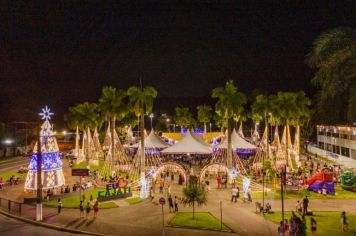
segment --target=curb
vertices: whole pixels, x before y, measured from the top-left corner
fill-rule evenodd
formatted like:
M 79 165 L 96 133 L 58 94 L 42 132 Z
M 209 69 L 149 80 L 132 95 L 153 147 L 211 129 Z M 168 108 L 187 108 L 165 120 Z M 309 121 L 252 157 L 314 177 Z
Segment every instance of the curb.
M 108 236 L 108 234 L 94 233 L 95 232 L 84 231 L 67 228 L 54 225 L 36 221 L 28 219 L 8 213 L 2 210 L 0 210 L 0 214 L 4 215 L 11 218 L 28 223 L 33 225 L 47 228 L 59 231 L 72 233 L 77 234 L 81 234 L 97 236 Z

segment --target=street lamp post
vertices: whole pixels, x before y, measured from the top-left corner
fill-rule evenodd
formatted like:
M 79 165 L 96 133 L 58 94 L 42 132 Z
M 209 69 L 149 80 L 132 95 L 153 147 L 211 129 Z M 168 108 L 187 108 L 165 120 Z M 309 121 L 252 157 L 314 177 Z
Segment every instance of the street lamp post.
M 262 201 L 262 206 L 264 210 L 265 200 L 265 183 L 264 179 L 265 179 L 264 160 L 264 156 L 266 155 L 262 155 L 262 185 L 263 189 L 262 194 L 263 192 Z M 266 133 L 266 151 L 267 159 L 269 159 L 269 144 L 268 127 L 268 117 L 266 112 L 264 113 L 265 117 Z
M 282 229 L 284 229 L 285 226 L 284 225 L 285 220 L 284 219 L 284 188 L 286 181 L 286 165 L 284 165 L 281 170 L 280 174 L 281 182 L 281 197 L 282 213 Z M 285 231 L 283 230 L 282 233 L 283 231 L 283 236 L 285 235 Z
M 170 124 L 169 126 L 170 119 L 168 117 L 166 120 L 168 128 L 169 133 L 170 131 Z
M 152 121 L 154 117 L 154 115 L 152 112 L 149 117 L 150 117 L 151 130 L 153 128 Z

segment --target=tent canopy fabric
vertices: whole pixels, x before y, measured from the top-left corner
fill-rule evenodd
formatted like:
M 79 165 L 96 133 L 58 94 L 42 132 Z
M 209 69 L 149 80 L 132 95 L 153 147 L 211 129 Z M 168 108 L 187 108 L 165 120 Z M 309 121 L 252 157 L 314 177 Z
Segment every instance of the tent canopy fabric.
M 243 138 L 237 133 L 235 129 L 234 129 L 231 135 L 231 140 L 232 148 L 235 149 L 256 149 L 256 146 L 250 143 Z M 227 148 L 227 138 L 225 138 L 221 143 L 216 146 L 219 148 Z
M 161 149 L 169 147 L 170 145 L 162 140 L 160 137 L 155 134 L 153 129 L 152 129 L 149 135 L 145 137 L 144 142 L 145 148 L 154 148 Z M 141 146 L 141 142 L 134 144 L 129 147 L 136 148 L 137 148 Z
M 160 153 L 173 154 L 211 154 L 212 150 L 210 146 L 203 141 L 199 139 L 188 130 L 182 140 L 170 147 L 165 149 Z

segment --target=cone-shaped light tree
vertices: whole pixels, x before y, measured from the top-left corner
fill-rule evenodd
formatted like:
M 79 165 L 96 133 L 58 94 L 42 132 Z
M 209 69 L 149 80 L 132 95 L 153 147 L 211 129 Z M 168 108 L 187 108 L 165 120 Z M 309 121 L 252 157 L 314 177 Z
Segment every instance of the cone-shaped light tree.
M 144 115 L 146 114 L 150 114 L 152 111 L 154 99 L 155 99 L 157 95 L 157 90 L 152 87 L 148 86 L 143 88 L 141 87 L 131 86 L 127 91 L 127 95 L 128 95 L 131 107 L 137 117 L 140 117 L 140 122 L 141 144 L 140 149 L 141 147 L 140 154 L 140 168 L 141 178 L 144 178 L 145 174 L 145 152 L 144 147 L 145 149 L 144 140 Z
M 227 151 L 227 166 L 230 170 L 232 167 L 232 157 L 231 136 L 232 130 L 233 118 L 240 115 L 244 110 L 243 106 L 247 100 L 245 95 L 237 89 L 232 80 L 231 80 L 226 83 L 225 87 L 221 87 L 215 88 L 212 92 L 212 98 L 216 98 L 218 100 L 215 106 L 215 111 L 222 119 L 226 120 L 227 124 L 227 140 L 228 144 Z
M 116 120 L 122 120 L 128 112 L 129 110 L 124 103 L 124 99 L 126 96 L 126 91 L 119 89 L 113 87 L 107 86 L 102 89 L 102 93 L 99 99 L 99 109 L 101 113 L 106 120 L 110 121 L 111 135 L 111 170 L 114 170 L 114 164 L 116 152 L 115 147 L 116 147 L 114 133 Z
M 92 129 L 102 124 L 102 120 L 99 115 L 98 111 L 98 107 L 96 103 L 92 103 L 84 102 L 85 103 L 78 104 L 75 106 L 69 108 L 69 113 L 65 115 L 65 119 L 67 122 L 68 126 L 72 129 L 76 129 L 76 126 L 77 127 L 82 130 L 83 130 L 83 139 L 87 128 Z M 86 146 L 88 150 L 84 150 L 86 155 L 86 159 L 87 163 L 89 163 L 88 148 L 89 147 L 88 142 Z M 87 137 L 86 141 L 90 140 Z

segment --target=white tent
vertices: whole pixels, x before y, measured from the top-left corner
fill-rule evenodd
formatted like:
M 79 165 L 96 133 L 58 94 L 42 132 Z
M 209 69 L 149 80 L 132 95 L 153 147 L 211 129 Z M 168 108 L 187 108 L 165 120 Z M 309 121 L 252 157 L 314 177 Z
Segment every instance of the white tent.
M 210 145 L 204 141 L 204 139 L 199 135 L 195 133 L 193 129 L 191 129 L 190 132 L 191 135 L 199 142 L 203 145 L 205 146 L 209 146 L 210 148 Z
M 155 134 L 153 128 L 150 133 L 146 138 L 145 136 L 144 142 L 145 148 L 154 148 L 161 149 L 169 147 L 170 145 L 162 140 L 159 136 Z M 129 147 L 136 148 L 140 147 L 141 143 L 141 142 L 134 144 Z
M 237 133 L 235 129 L 234 129 L 231 135 L 231 140 L 232 148 L 235 149 L 256 149 L 256 146 L 250 143 L 244 139 Z M 227 148 L 227 138 L 226 138 L 218 145 L 216 146 L 219 148 Z
M 191 154 L 211 154 L 212 150 L 210 146 L 205 144 L 194 135 L 191 134 L 191 131 L 187 130 L 187 132 L 181 140 L 177 143 L 172 146 L 165 149 L 165 150 L 161 151 L 161 153 L 172 154 L 184 154 L 182 153 Z

